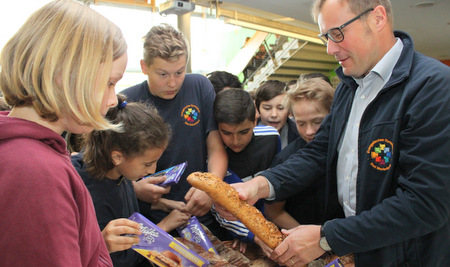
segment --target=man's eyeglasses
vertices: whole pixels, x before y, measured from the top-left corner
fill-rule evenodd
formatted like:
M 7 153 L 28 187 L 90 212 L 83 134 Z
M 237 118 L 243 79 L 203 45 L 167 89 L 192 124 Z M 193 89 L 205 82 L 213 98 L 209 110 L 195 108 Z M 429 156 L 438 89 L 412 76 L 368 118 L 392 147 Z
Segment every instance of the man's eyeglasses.
M 338 43 L 342 42 L 344 39 L 344 35 L 342 31 L 342 29 L 358 19 L 365 14 L 374 10 L 373 8 L 370 8 L 354 18 L 345 23 L 338 27 L 330 29 L 325 33 L 319 34 L 318 37 L 322 40 L 325 45 L 327 45 L 329 39 L 331 39 L 333 42 Z

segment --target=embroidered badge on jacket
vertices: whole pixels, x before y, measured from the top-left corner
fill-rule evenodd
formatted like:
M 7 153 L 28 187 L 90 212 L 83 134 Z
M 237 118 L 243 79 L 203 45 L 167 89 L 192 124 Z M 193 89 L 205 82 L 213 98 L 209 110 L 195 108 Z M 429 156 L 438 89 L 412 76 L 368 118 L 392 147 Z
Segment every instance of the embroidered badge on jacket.
M 384 171 L 389 170 L 391 166 L 391 162 L 393 154 L 393 143 L 387 139 L 377 139 L 371 143 L 367 151 L 369 162 L 372 167 L 378 170 Z

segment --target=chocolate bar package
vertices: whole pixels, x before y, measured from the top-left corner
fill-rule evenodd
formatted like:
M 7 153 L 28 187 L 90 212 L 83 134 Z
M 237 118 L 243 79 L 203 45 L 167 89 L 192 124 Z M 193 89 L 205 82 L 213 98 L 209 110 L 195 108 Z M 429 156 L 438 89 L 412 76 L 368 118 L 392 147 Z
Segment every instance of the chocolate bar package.
M 135 212 L 128 219 L 138 222 L 140 225 L 140 229 L 143 233 L 139 237 L 141 241 L 137 244 L 132 246 L 133 249 L 160 267 L 195 267 L 208 266 L 209 262 L 190 249 L 157 226 L 139 213 Z
M 344 267 L 344 266 L 341 261 L 338 258 L 334 260 L 325 266 L 323 267 Z
M 180 164 L 171 167 L 148 176 L 143 177 L 143 179 L 150 177 L 162 176 L 166 175 L 166 180 L 158 185 L 163 187 L 167 187 L 178 182 L 181 176 L 185 170 L 187 166 L 187 161 Z
M 217 251 L 215 249 L 210 240 L 204 231 L 200 223 L 196 217 L 192 216 L 185 225 L 178 227 L 177 230 L 180 236 L 188 240 L 196 243 L 202 246 L 204 249 L 214 253 L 218 255 Z

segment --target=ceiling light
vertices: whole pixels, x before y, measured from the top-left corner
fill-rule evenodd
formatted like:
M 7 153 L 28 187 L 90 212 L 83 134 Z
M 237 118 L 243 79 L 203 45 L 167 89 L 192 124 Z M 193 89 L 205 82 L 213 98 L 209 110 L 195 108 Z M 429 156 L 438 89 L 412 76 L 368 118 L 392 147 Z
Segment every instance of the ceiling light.
M 434 3 L 436 2 L 430 1 L 422 1 L 424 2 L 419 2 L 415 4 L 414 3 L 414 7 L 422 8 L 425 7 L 430 7 L 436 4 Z
M 294 21 L 294 19 L 290 17 L 281 17 L 283 18 L 277 18 L 272 20 L 275 21 L 281 21 L 285 22 Z
M 323 42 L 317 37 L 313 37 L 300 34 L 287 31 L 270 27 L 256 24 L 244 21 L 237 20 L 233 19 L 227 19 L 226 18 L 225 23 L 239 26 L 255 30 L 260 31 L 276 34 L 293 38 L 309 42 L 323 45 Z

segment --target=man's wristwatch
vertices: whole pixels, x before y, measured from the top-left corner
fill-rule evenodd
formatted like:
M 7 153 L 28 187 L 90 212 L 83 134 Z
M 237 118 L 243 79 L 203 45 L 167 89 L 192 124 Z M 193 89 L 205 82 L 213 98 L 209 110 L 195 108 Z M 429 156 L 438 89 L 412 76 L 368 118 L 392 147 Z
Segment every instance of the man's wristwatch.
M 321 237 L 319 241 L 319 245 L 324 251 L 328 252 L 332 251 L 332 250 L 327 241 L 325 235 L 324 230 L 324 226 L 322 226 L 320 230 L 320 235 Z

